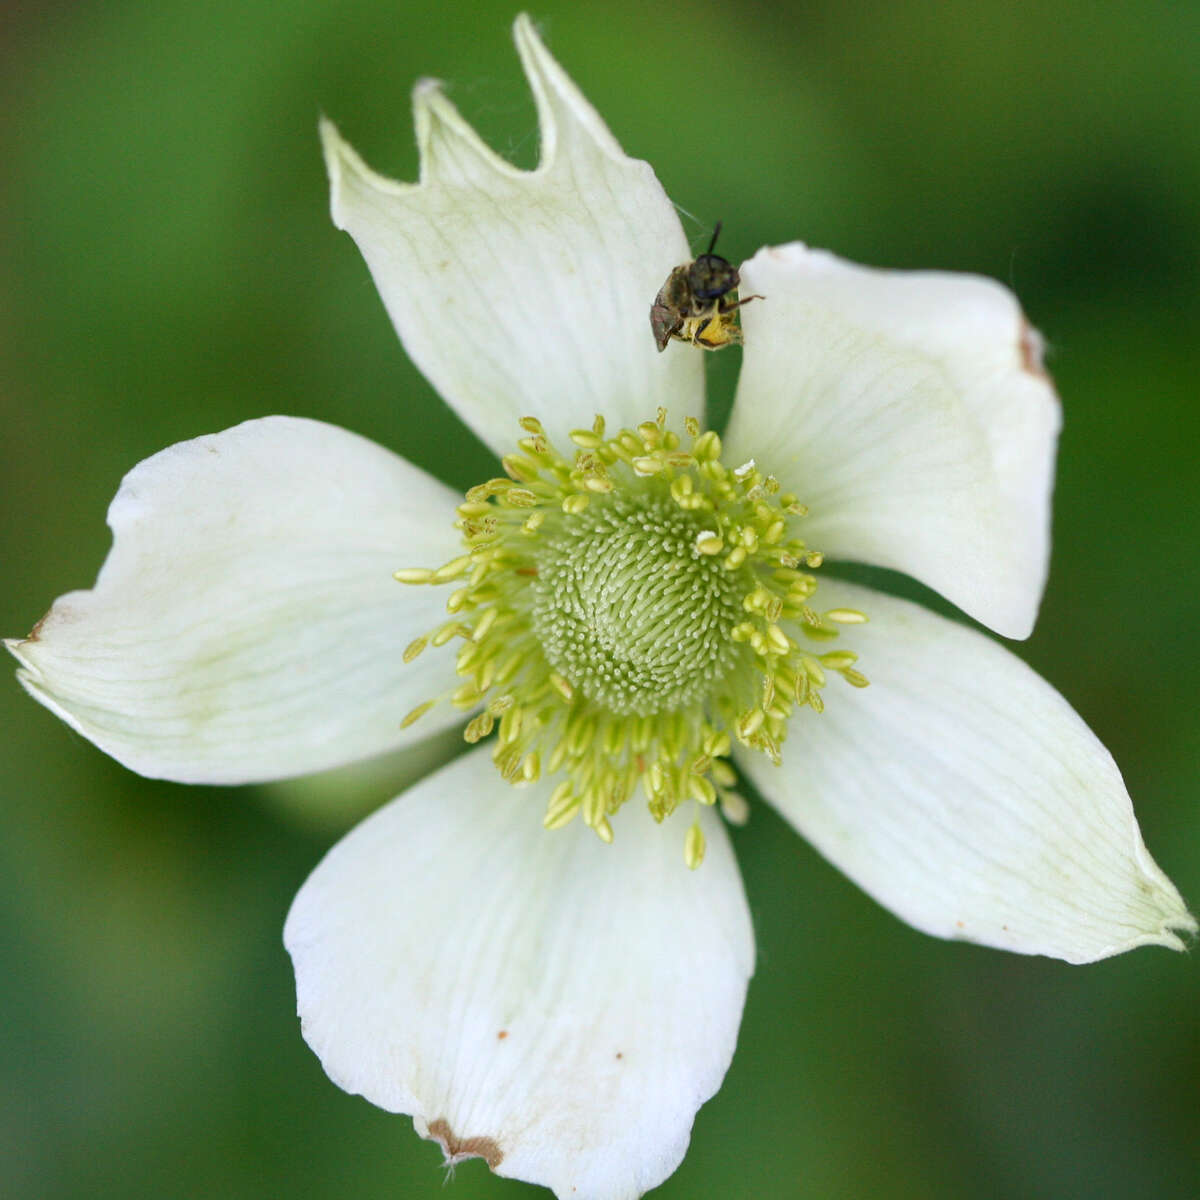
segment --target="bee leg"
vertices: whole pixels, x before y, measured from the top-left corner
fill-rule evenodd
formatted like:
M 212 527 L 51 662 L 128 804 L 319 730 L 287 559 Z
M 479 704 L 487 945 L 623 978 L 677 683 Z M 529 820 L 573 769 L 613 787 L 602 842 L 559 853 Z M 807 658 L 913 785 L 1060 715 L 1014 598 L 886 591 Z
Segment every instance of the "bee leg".
M 765 297 L 760 295 L 755 294 L 737 300 L 732 302 L 723 302 L 719 310 L 723 315 L 727 313 L 731 312 L 753 300 L 760 299 L 765 299 Z
M 703 348 L 711 349 L 712 347 L 706 345 L 700 341 L 701 336 L 712 322 L 712 316 L 709 316 L 697 325 L 692 334 L 691 341 L 693 345 L 699 345 Z

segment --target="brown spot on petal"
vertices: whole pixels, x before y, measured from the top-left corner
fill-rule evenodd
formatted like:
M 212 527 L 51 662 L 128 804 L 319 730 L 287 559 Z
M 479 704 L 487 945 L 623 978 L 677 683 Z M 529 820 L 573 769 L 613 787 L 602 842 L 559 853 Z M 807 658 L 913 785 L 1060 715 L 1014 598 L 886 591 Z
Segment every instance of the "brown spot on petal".
M 508 1036 L 508 1030 L 500 1030 L 497 1035 L 497 1040 L 505 1040 Z
M 428 1125 L 428 1134 L 440 1142 L 444 1150 L 446 1163 L 455 1164 L 466 1159 L 476 1157 L 482 1158 L 493 1171 L 503 1161 L 503 1154 L 494 1138 L 477 1136 L 459 1138 L 454 1134 L 445 1118 L 439 1118 Z
M 1035 329 L 1022 316 L 1018 342 L 1018 347 L 1022 369 L 1040 379 L 1049 379 L 1043 363 L 1044 341 L 1040 333 Z

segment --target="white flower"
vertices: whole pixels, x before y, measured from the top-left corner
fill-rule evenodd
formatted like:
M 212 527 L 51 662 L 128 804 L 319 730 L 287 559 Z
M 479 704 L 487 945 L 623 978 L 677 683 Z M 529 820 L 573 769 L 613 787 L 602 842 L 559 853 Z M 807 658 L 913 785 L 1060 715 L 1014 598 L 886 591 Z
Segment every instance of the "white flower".
M 299 775 L 406 745 L 475 709 L 468 738 L 497 733 L 365 821 L 330 852 L 298 894 L 287 922 L 305 1036 L 336 1083 L 414 1121 L 453 1158 L 481 1155 L 498 1173 L 549 1185 L 560 1197 L 634 1198 L 666 1178 L 683 1157 L 695 1111 L 719 1086 L 732 1054 L 755 951 L 746 902 L 716 801 L 742 816 L 728 755 L 794 826 L 886 907 L 931 934 L 1082 963 L 1150 943 L 1178 948 L 1195 921 L 1145 848 L 1113 760 L 1058 694 L 989 638 L 888 595 L 811 574 L 824 554 L 907 571 L 1005 637 L 1029 634 L 1045 580 L 1057 404 L 1031 332 L 1005 289 L 977 277 L 869 271 L 797 244 L 761 251 L 743 267 L 743 290 L 767 297 L 744 308 L 745 362 L 725 445 L 682 418 L 703 415 L 703 354 L 681 345 L 656 353 L 647 308 L 670 269 L 691 257 L 675 213 L 648 165 L 629 159 L 521 17 L 515 38 L 539 108 L 543 161 L 527 174 L 496 158 L 428 80 L 414 93 L 422 181 L 407 186 L 376 177 L 327 124 L 323 128 L 336 222 L 356 237 L 406 349 L 457 412 L 499 454 L 509 454 L 525 417 L 526 445 L 508 464 L 518 482 L 487 485 L 466 501 L 392 453 L 320 422 L 272 417 L 170 448 L 132 470 L 109 510 L 115 543 L 93 590 L 63 596 L 26 640 L 9 643 L 27 690 L 104 750 L 140 773 L 187 782 L 240 783 Z M 411 584 L 456 579 L 448 624 L 442 590 L 393 582 L 394 568 Z M 637 798 L 616 813 L 631 778 L 659 824 Z

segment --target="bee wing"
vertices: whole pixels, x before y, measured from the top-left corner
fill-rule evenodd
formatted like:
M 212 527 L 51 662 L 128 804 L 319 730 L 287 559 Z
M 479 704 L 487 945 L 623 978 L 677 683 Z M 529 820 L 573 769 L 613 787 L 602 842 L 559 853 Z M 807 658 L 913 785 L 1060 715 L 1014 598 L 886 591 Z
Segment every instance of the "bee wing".
M 659 353 L 664 351 L 670 339 L 682 326 L 682 320 L 678 313 L 666 305 L 656 301 L 652 306 L 650 312 L 650 322 Z

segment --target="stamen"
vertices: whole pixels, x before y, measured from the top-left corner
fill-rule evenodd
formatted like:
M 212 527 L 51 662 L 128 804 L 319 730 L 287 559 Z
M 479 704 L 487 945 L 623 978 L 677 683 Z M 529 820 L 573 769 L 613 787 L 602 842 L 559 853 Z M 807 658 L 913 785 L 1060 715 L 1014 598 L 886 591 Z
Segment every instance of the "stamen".
M 463 730 L 468 743 L 494 735 L 493 758 L 502 777 L 515 784 L 557 777 L 543 820 L 547 829 L 558 829 L 578 816 L 605 842 L 614 837 L 610 818 L 639 790 L 654 820 L 662 822 L 682 804 L 720 806 L 727 820 L 740 824 L 749 813 L 729 759 L 733 738 L 779 762 L 788 722 L 798 706 L 821 712 L 828 670 L 855 687 L 867 686 L 852 650 L 807 651 L 802 644 L 837 638 L 839 627 L 867 620 L 857 610 L 813 608 L 822 556 L 794 535 L 794 522 L 808 511 L 751 460 L 731 470 L 721 463 L 721 439 L 689 416 L 684 446 L 661 408 L 654 419 L 606 437 L 604 419 L 570 433 L 571 457 L 558 453 L 535 418 L 522 418 L 518 451 L 501 460 L 507 475 L 470 488 L 456 515 L 466 551 L 438 568 L 406 567 L 394 573 L 406 585 L 458 583 L 446 602 L 451 619 L 404 649 L 404 661 L 460 637 L 455 666 L 462 682 L 448 699 L 459 708 L 478 710 Z M 683 841 L 687 866 L 698 867 L 706 851 L 702 826 L 694 819 Z M 430 699 L 403 718 L 406 727 L 435 705 Z

